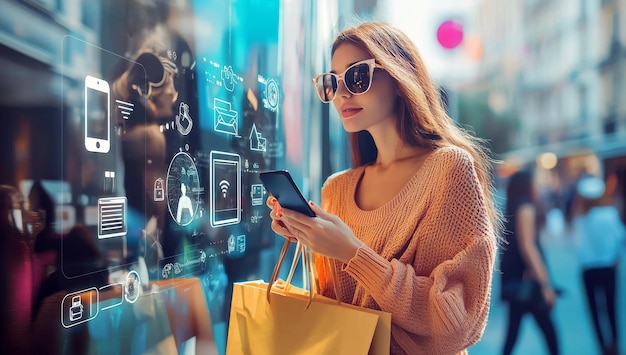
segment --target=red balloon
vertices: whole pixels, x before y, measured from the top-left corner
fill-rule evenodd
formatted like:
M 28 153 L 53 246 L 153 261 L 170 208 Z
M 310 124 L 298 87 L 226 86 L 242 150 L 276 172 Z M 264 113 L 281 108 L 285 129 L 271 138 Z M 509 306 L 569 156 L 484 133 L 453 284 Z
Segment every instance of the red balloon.
M 459 23 L 452 20 L 447 20 L 442 23 L 438 28 L 437 33 L 437 40 L 441 46 L 447 49 L 452 49 L 458 46 L 462 42 L 463 38 L 463 26 Z

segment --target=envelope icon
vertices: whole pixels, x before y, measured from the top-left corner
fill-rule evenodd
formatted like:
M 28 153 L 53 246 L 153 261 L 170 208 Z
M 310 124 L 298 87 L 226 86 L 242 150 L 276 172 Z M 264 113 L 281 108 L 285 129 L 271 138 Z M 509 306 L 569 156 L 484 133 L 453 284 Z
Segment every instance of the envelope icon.
M 231 109 L 231 103 L 217 98 L 214 98 L 214 131 L 221 132 L 227 134 L 238 136 L 238 112 Z

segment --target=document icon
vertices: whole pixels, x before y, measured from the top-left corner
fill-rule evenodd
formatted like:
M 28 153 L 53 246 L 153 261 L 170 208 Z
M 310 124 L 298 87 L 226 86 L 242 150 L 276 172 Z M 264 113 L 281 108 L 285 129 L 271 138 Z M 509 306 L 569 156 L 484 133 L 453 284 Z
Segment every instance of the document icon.
M 100 198 L 98 201 L 98 238 L 100 239 L 127 235 L 126 217 L 126 212 L 127 202 L 126 197 L 114 197 L 112 198 Z
M 227 134 L 238 136 L 238 112 L 231 109 L 231 103 L 217 98 L 214 98 L 214 131 L 221 132 Z

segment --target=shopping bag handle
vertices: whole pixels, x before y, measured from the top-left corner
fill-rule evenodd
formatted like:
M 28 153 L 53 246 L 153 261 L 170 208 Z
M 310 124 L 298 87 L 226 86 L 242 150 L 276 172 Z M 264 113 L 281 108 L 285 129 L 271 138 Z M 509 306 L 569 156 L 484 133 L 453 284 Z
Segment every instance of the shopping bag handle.
M 337 272 L 331 259 L 331 258 L 324 256 L 324 259 L 326 263 L 326 266 L 330 268 L 333 281 L 333 285 L 336 299 L 337 303 L 341 303 L 342 297 L 342 293 L 338 280 Z
M 306 311 L 312 302 L 313 298 L 314 289 L 313 285 L 315 278 L 311 260 L 311 254 L 306 246 L 302 247 L 302 252 L 304 267 L 308 274 L 308 279 L 309 299 L 305 308 Z
M 290 288 L 293 275 L 297 266 L 298 261 L 300 260 L 300 256 L 303 251 L 304 246 L 301 242 L 297 242 L 296 250 L 288 276 L 285 282 L 285 288 L 286 292 Z M 304 262 L 304 258 L 303 261 L 303 265 L 305 268 Z
M 284 291 L 288 291 L 291 285 L 291 281 L 301 254 L 303 262 L 303 268 L 305 271 L 308 287 L 308 291 L 309 299 L 305 308 L 308 309 L 313 299 L 315 277 L 315 273 L 313 264 L 313 256 L 310 250 L 304 245 L 298 242 L 295 254 L 289 272 L 287 279 L 285 283 Z M 266 290 L 266 296 L 268 303 L 271 303 L 271 291 L 278 278 L 279 273 L 290 245 L 290 241 L 286 239 L 282 247 L 276 264 Z M 342 297 L 342 292 L 338 280 L 337 271 L 329 257 L 323 256 L 324 264 L 324 268 L 330 268 L 334 291 L 337 303 L 341 303 Z
M 304 268 L 307 272 L 308 282 L 309 285 L 308 290 L 309 299 L 305 308 L 306 311 L 312 302 L 313 298 L 313 289 L 311 286 L 314 279 L 314 273 L 311 262 L 311 256 L 307 247 L 298 242 L 296 253 L 290 269 L 288 278 L 285 287 L 286 292 L 291 284 L 291 279 L 295 270 L 301 253 L 303 257 Z M 281 249 L 278 260 L 275 266 L 267 287 L 266 296 L 268 303 L 271 303 L 271 291 L 274 284 L 278 278 L 279 271 L 283 263 L 290 244 L 290 240 L 285 240 Z
M 279 272 L 289 247 L 290 243 L 289 239 L 285 239 L 285 240 L 281 249 L 278 260 L 275 266 L 267 287 L 266 295 L 268 303 L 270 303 L 271 290 L 278 277 Z

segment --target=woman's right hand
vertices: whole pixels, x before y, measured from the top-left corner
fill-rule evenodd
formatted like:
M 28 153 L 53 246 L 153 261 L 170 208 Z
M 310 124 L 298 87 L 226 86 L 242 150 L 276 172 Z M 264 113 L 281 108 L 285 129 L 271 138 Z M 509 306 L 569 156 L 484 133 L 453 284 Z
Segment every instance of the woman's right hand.
M 551 309 L 555 306 L 557 296 L 555 290 L 549 285 L 545 285 L 543 286 L 542 287 L 542 294 L 546 305 L 548 305 L 549 309 Z

